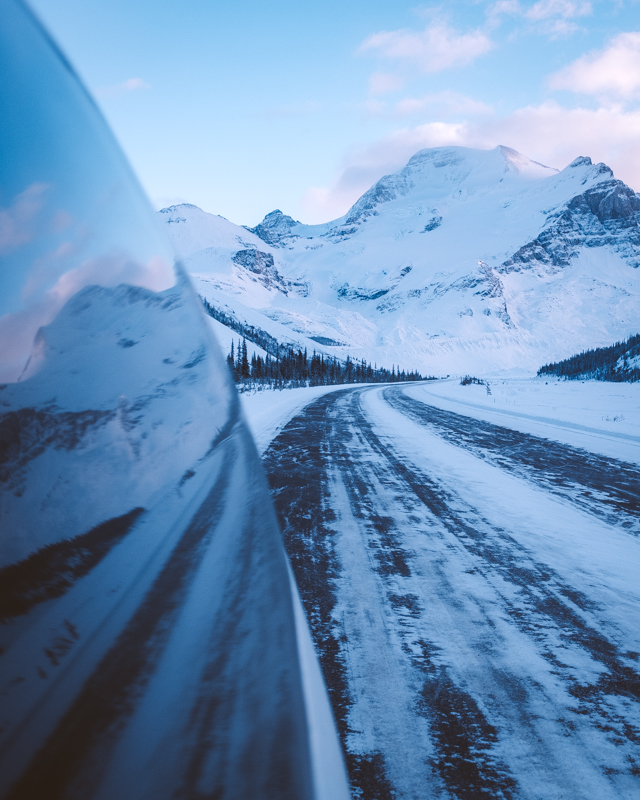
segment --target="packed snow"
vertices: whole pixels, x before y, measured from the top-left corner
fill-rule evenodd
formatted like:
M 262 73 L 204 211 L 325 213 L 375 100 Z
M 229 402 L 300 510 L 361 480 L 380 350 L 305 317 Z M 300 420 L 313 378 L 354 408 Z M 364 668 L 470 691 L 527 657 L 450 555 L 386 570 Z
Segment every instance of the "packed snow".
M 468 408 L 452 383 L 363 387 L 313 398 L 274 438 L 264 457 L 285 537 L 331 695 L 348 762 L 354 797 L 394 796 L 406 800 L 489 797 L 526 800 L 634 799 L 639 792 L 637 737 L 640 730 L 638 636 L 640 547 L 637 510 L 638 469 L 585 449 L 590 439 L 578 429 L 573 447 L 566 440 L 570 411 L 584 385 L 544 387 L 505 382 L 493 411 L 477 394 Z M 611 408 L 610 387 L 596 386 L 587 403 Z M 472 445 L 457 434 L 459 415 L 466 415 L 475 437 Z M 482 422 L 491 418 L 511 448 L 494 449 L 496 430 Z M 510 399 L 532 416 L 509 416 Z M 454 410 L 455 414 L 437 416 L 432 406 Z M 623 393 L 624 409 L 632 406 L 632 395 Z M 274 400 L 272 421 L 283 416 Z M 535 426 L 534 438 L 518 432 Z M 404 398 L 417 415 L 406 414 Z M 587 407 L 583 421 L 594 422 Z
M 611 383 L 600 381 L 567 381 L 543 378 L 499 379 L 486 378 L 486 385 L 462 385 L 457 378 L 405 388 L 408 395 L 437 406 L 513 429 L 562 442 L 633 463 L 640 463 L 640 383 Z
M 460 385 L 460 377 L 405 385 L 404 390 L 408 395 L 434 405 L 495 424 L 594 451 L 613 458 L 640 463 L 640 384 L 610 383 L 595 381 L 562 381 L 537 378 L 496 379 L 488 378 L 489 394 L 486 385 Z M 264 451 L 286 423 L 307 405 L 323 394 L 346 388 L 342 385 L 265 391 L 243 394 L 241 400 L 244 413 L 260 452 Z

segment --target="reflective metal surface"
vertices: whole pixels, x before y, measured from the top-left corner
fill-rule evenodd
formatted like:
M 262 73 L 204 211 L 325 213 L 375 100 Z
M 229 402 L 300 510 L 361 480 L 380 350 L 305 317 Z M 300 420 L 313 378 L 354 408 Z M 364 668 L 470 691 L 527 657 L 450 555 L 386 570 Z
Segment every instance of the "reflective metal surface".
M 0 256 L 2 260 L 0 303 L 0 381 L 14 382 L 24 376 L 37 328 L 52 322 L 66 301 L 86 285 L 115 286 L 122 283 L 144 287 L 157 292 L 174 284 L 173 256 L 149 213 L 148 204 L 94 104 L 74 76 L 70 68 L 22 7 L 6 0 L 2 4 L 2 27 L 0 43 L 0 118 L 2 122 L 0 170 Z
M 16 0 L 0 0 L 0 707 L 0 798 L 297 798 L 318 797 L 317 762 L 311 751 L 291 585 L 285 556 L 259 459 L 240 413 L 237 395 L 190 283 L 173 258 L 144 197 L 90 97 L 27 9 Z M 320 678 L 314 688 L 324 698 Z
M 5 492 L 0 509 L 0 566 L 21 559 L 37 548 L 81 533 L 109 518 L 150 504 L 155 493 L 188 475 L 198 457 L 202 459 L 232 414 L 235 394 L 188 282 L 181 273 L 144 197 L 96 108 L 63 58 L 20 3 L 2 0 L 0 38 L 0 155 L 0 412 L 4 412 L 2 476 Z

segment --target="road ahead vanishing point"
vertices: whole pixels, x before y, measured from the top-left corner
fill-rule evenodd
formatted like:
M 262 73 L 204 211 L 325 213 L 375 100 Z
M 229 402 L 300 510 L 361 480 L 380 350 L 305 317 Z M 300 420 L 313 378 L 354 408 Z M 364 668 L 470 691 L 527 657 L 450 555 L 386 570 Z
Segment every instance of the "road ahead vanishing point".
M 415 390 L 397 386 L 348 389 L 323 396 L 288 423 L 263 456 L 285 539 L 324 672 L 346 754 L 354 795 L 369 800 L 443 798 L 509 798 L 615 800 L 640 797 L 640 469 L 633 465 L 447 411 L 417 400 Z

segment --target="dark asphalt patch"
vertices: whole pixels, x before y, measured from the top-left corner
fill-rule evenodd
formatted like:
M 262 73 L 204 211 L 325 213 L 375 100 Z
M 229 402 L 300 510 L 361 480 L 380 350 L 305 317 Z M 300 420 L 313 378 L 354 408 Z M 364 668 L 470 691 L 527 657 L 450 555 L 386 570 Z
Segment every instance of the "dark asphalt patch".
M 327 502 L 329 496 L 327 471 L 330 441 L 341 433 L 336 431 L 335 404 L 344 393 L 340 391 L 322 397 L 289 422 L 273 441 L 262 458 L 287 550 L 320 662 L 341 740 L 345 743 L 348 733 L 347 714 L 351 704 L 346 667 L 341 647 L 343 635 L 337 630 L 333 614 L 336 603 L 335 583 L 341 576 L 341 568 L 333 544 L 335 515 Z M 349 753 L 345 753 L 352 785 L 362 790 L 377 792 L 384 798 L 387 787 L 381 760 L 372 754 L 369 761 L 360 763 L 351 759 Z M 364 795 L 373 798 L 376 793 Z
M 517 786 L 504 763 L 492 753 L 498 745 L 498 730 L 487 721 L 473 697 L 462 691 L 453 683 L 445 666 L 437 663 L 438 648 L 426 641 L 417 642 L 423 649 L 422 658 L 416 660 L 426 676 L 419 708 L 428 719 L 434 721 L 433 730 L 437 743 L 438 759 L 433 761 L 433 766 L 439 773 L 449 791 L 459 800 L 476 800 L 481 797 L 489 797 L 502 800 L 508 800 L 517 795 Z

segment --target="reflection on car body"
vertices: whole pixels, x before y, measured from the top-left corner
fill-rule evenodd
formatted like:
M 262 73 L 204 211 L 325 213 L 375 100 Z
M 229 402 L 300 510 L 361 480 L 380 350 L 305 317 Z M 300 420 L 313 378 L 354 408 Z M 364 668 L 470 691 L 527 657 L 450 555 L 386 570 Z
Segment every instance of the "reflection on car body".
M 301 616 L 259 458 L 240 412 L 238 397 L 187 278 L 162 235 L 144 197 L 92 100 L 29 11 L 18 0 L 3 0 L 0 9 L 0 113 L 3 123 L 0 169 L 0 255 L 2 262 L 0 305 L 0 609 L 0 796 L 6 798 L 174 798 L 326 798 L 324 770 L 330 770 L 336 797 L 348 796 L 337 743 L 328 743 L 334 761 L 324 763 L 309 741 L 310 692 L 326 699 L 319 677 L 312 688 L 300 664 Z

